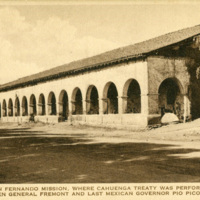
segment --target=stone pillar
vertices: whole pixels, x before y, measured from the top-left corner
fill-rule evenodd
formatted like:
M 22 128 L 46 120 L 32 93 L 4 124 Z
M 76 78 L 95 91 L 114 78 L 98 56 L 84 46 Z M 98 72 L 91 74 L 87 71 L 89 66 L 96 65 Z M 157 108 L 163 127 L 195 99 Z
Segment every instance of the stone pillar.
M 57 114 L 59 115 L 62 115 L 63 109 L 63 102 L 58 102 L 57 105 L 57 112 L 58 110 Z
M 102 100 L 101 98 L 102 102 L 99 102 L 99 112 L 100 114 L 104 114 L 105 112 L 108 113 L 108 98 L 102 98 Z
M 17 108 L 15 104 L 14 103 L 13 110 L 13 117 L 18 116 L 16 115 L 17 111 Z
M 62 114 L 63 104 L 62 102 L 58 102 L 56 106 L 57 108 L 57 113 L 56 114 L 58 117 Z
M 71 107 L 71 113 L 73 114 L 75 111 L 75 101 L 71 101 L 71 106 L 68 107 Z
M 99 106 L 99 115 L 102 115 L 103 113 L 103 102 L 101 98 L 98 98 Z
M 184 124 L 186 122 L 187 110 L 187 98 L 185 94 L 183 96 L 184 103 L 184 107 L 183 120 Z
M 184 106 L 183 121 L 185 123 L 188 116 L 190 116 L 191 112 L 190 114 L 190 107 L 191 105 L 187 94 L 183 94 L 183 100 Z
M 87 111 L 86 106 L 86 102 L 87 104 L 86 100 L 84 100 L 86 101 L 82 100 L 82 105 L 83 111 L 83 115 L 86 115 Z
M 22 114 L 22 108 L 19 103 L 19 115 L 21 118 Z
M 148 95 L 146 94 L 141 94 L 141 113 L 147 115 L 148 115 L 149 111 L 148 104 Z
M 148 107 L 147 105 L 148 110 L 148 114 L 159 114 L 159 110 L 158 106 L 159 102 L 159 94 L 157 93 L 153 93 L 149 94 L 147 98 L 148 100 Z M 142 99 L 145 101 L 145 97 Z M 145 107 L 143 108 L 145 111 Z M 145 103 L 144 101 L 144 106 L 145 104 Z
M 1 118 L 0 118 L 2 122 L 3 116 L 3 112 L 2 103 L 0 103 L 0 114 Z
M 103 124 L 104 110 L 104 104 L 106 100 L 105 98 L 98 98 L 99 104 L 99 112 L 100 120 L 100 124 Z
M 86 114 L 88 114 L 90 110 L 91 100 L 87 99 L 85 100 L 86 106 Z
M 59 106 L 59 102 L 57 102 L 55 103 L 56 109 L 56 114 L 55 115 L 51 115 L 57 117 L 56 122 L 60 122 L 59 115 L 60 117 Z
M 73 121 L 72 114 L 72 109 L 74 102 L 73 101 L 69 101 L 68 106 L 68 121 L 71 125 L 72 123 L 72 119 Z
M 124 109 L 123 102 L 123 97 L 119 97 L 118 95 L 118 114 L 122 114 L 123 112 L 123 107 Z
M 21 113 L 20 110 L 21 112 L 20 107 L 19 109 L 20 111 L 19 112 L 19 116 L 18 113 L 18 107 L 17 106 L 19 105 L 14 105 L 14 110 L 13 114 L 15 115 L 13 115 L 15 118 L 15 122 L 16 120 L 19 124 L 20 121 L 19 121 L 21 114 Z
M 24 111 L 23 106 L 21 103 L 20 108 L 20 116 L 23 116 L 23 109 Z
M 1 121 L 3 116 L 2 113 L 3 115 L 2 109 L 2 105 L 0 101 L 0 119 Z
M 98 98 L 99 104 L 99 115 L 102 115 L 103 113 L 103 100 L 100 98 Z
M 30 107 L 29 104 L 27 105 L 27 112 L 29 117 L 31 112 L 30 112 Z M 28 102 L 27 102 L 28 103 Z
M 38 116 L 42 115 L 42 105 L 43 104 L 39 103 L 37 105 L 37 112 Z
M 191 120 L 192 115 L 191 117 L 191 102 L 189 96 L 188 98 L 188 105 L 187 103 L 188 115 Z
M 123 96 L 121 97 L 122 101 L 122 114 L 125 113 L 127 113 L 127 104 L 128 96 Z
M 33 106 L 35 105 L 31 104 L 29 106 L 29 111 L 30 109 L 29 114 L 33 114 Z
M 52 104 L 51 103 L 47 103 L 47 115 L 51 115 L 51 106 Z

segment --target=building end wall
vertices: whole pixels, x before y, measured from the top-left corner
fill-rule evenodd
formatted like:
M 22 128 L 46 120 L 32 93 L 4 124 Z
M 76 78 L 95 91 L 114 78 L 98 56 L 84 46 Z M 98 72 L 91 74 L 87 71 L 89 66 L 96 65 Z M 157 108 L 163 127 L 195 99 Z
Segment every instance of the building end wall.
M 159 107 L 159 88 L 162 82 L 167 79 L 169 78 L 178 80 L 182 88 L 182 95 L 188 95 L 188 87 L 190 83 L 190 76 L 187 64 L 188 60 L 188 58 L 171 58 L 159 56 L 151 56 L 147 58 L 148 72 L 148 99 L 149 115 L 160 114 L 161 114 L 161 110 Z M 191 111 L 187 110 L 187 115 L 189 115 Z

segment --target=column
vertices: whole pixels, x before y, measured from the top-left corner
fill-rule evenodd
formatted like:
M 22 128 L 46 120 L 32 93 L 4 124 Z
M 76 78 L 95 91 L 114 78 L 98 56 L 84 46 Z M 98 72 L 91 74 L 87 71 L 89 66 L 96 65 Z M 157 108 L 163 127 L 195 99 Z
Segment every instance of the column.
M 38 103 L 37 106 L 38 109 L 37 110 L 38 116 L 42 115 L 42 103 Z
M 63 103 L 62 102 L 58 102 L 56 106 L 57 107 L 56 111 L 57 110 L 56 116 L 57 114 L 58 118 L 62 116 Z
M 20 116 L 23 116 L 24 110 L 22 103 L 21 102 L 20 109 Z
M 151 93 L 150 95 L 149 93 L 147 97 L 148 101 L 147 100 L 148 104 L 146 107 L 148 108 L 148 114 L 158 114 L 160 113 L 159 110 L 158 106 L 159 100 L 158 96 L 160 95 L 157 93 Z M 142 99 L 145 101 L 145 97 Z M 144 107 L 143 110 L 147 109 Z M 144 105 L 145 105 L 145 103 L 144 101 Z
M 123 112 L 123 107 L 124 109 L 123 102 L 124 104 L 123 100 L 123 97 L 119 97 L 118 95 L 117 99 L 118 97 L 118 114 L 122 114 Z
M 104 122 L 104 116 L 105 110 L 107 112 L 108 111 L 107 107 L 108 99 L 106 98 L 101 98 L 97 99 L 99 100 L 99 110 L 100 120 L 100 124 L 103 124 Z
M 121 110 L 122 108 L 121 113 L 124 114 L 122 113 L 127 113 L 127 104 L 128 96 L 122 96 L 121 99 L 122 101 L 122 105 Z M 120 112 L 119 111 L 119 113 L 120 113 Z
M 72 123 L 72 102 L 74 101 L 69 101 L 68 104 L 68 121 L 71 125 Z
M 47 115 L 51 115 L 51 107 L 52 103 L 47 103 Z
M 20 102 L 18 102 L 19 104 L 19 116 L 17 112 L 17 121 L 19 124 L 20 120 L 20 119 L 22 115 L 22 109 L 20 107 Z M 18 109 L 18 104 L 17 107 L 16 109 Z
M 38 115 L 42 115 L 42 108 L 43 104 L 42 103 L 38 103 L 37 105 L 38 109 Z
M 27 102 L 27 112 L 29 117 L 31 112 L 30 111 L 30 107 L 28 103 L 28 99 Z
M 83 115 L 86 115 L 87 111 L 86 104 L 87 104 L 87 100 L 82 100 L 82 105 L 83 111 Z
M 33 104 L 30 104 L 29 107 L 29 114 L 33 114 Z
M 60 116 L 61 115 L 63 114 L 63 102 L 58 102 L 58 106 L 57 104 L 58 108 L 58 112 Z
M 20 107 L 21 103 L 19 99 L 19 117 L 22 117 L 22 107 Z
M 183 117 L 183 121 L 185 124 L 186 121 L 188 116 L 190 116 L 190 105 L 191 107 L 189 99 L 187 94 L 183 94 L 184 109 Z
M 89 114 L 90 109 L 91 101 L 90 99 L 86 99 L 85 101 L 86 105 L 86 114 Z
M 148 104 L 148 95 L 146 94 L 141 94 L 141 113 L 147 115 L 148 115 L 149 111 Z
M 87 120 L 87 116 L 86 115 L 87 111 L 86 104 L 87 104 L 86 100 L 84 100 L 86 101 L 82 100 L 82 105 L 83 111 L 82 116 L 83 114 L 82 119 L 82 121 L 86 122 Z
M 3 115 L 2 110 L 2 103 L 0 101 L 0 120 L 2 120 L 2 113 Z
M 99 112 L 100 114 L 104 114 L 104 113 L 108 114 L 108 98 L 102 98 L 101 101 L 102 99 L 102 103 L 99 102 Z
M 103 113 L 103 98 L 98 98 L 99 104 L 99 115 L 102 115 Z
M 17 110 L 17 108 L 16 104 L 14 104 L 13 108 L 14 112 L 13 110 L 13 116 L 15 121 L 19 122 L 18 118 L 19 118 Z

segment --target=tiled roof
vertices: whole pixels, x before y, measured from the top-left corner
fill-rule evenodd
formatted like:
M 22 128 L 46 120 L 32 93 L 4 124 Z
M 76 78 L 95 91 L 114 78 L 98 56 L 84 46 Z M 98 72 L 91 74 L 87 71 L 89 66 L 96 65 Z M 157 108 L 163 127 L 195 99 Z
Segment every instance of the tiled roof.
M 196 26 L 169 33 L 152 39 L 142 42 L 127 46 L 109 51 L 95 56 L 68 63 L 39 73 L 24 77 L 14 81 L 1 85 L 0 86 L 0 91 L 8 90 L 13 88 L 22 86 L 23 85 L 27 85 L 47 80 L 49 78 L 56 78 L 62 74 L 66 76 L 68 74 L 77 72 L 77 71 L 99 66 L 105 64 L 124 59 L 129 58 L 138 58 L 151 52 L 162 48 L 182 41 L 197 35 L 200 34 L 200 25 Z

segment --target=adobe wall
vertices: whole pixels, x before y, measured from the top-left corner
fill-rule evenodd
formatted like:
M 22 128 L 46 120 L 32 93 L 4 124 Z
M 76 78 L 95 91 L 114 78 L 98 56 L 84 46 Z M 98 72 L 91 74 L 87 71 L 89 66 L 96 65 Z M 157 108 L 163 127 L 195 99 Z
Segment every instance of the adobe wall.
M 83 74 L 76 75 L 56 80 L 49 81 L 44 83 L 40 83 L 36 85 L 0 93 L 0 100 L 1 106 L 5 98 L 7 105 L 10 97 L 14 103 L 17 95 L 20 101 L 20 110 L 23 96 L 26 96 L 28 101 L 28 106 L 30 102 L 30 97 L 33 93 L 36 98 L 36 104 L 38 104 L 39 95 L 42 93 L 44 94 L 46 105 L 46 111 L 47 109 L 47 101 L 49 93 L 52 91 L 54 92 L 56 97 L 57 107 L 59 106 L 59 96 L 62 90 L 66 90 L 68 96 L 69 102 L 69 113 L 72 109 L 72 102 L 71 104 L 73 90 L 77 87 L 80 88 L 82 94 L 83 100 L 83 116 L 72 115 L 71 119 L 76 121 L 82 121 L 86 123 L 109 124 L 125 124 L 140 125 L 144 126 L 147 125 L 148 105 L 148 98 L 147 100 L 148 88 L 147 65 L 146 61 L 140 61 L 136 62 L 132 62 L 120 64 L 106 68 L 83 73 Z M 123 101 L 123 89 L 125 84 L 129 79 L 133 79 L 137 80 L 140 86 L 141 92 L 141 113 L 133 114 L 127 114 L 122 113 Z M 119 114 L 103 115 L 103 100 L 104 86 L 109 82 L 113 82 L 116 87 L 118 92 Z M 86 114 L 86 94 L 88 89 L 91 84 L 97 87 L 99 98 L 99 115 L 93 117 Z M 36 116 L 37 121 L 50 122 L 58 122 L 58 116 L 51 116 L 47 114 L 44 116 Z M 15 117 L 8 116 L 4 117 L 1 115 L 3 121 L 26 121 L 29 119 L 23 116 Z M 30 110 L 28 107 L 28 113 Z
M 190 75 L 188 71 L 188 67 L 187 64 L 189 60 L 188 58 L 171 58 L 159 56 L 151 56 L 147 58 L 148 74 L 148 89 L 149 93 L 148 100 L 149 114 L 152 115 L 158 115 L 158 117 L 161 113 L 161 109 L 160 111 L 158 100 L 159 102 L 159 93 L 158 95 L 159 88 L 161 84 L 165 79 L 170 78 L 178 80 L 182 88 L 182 94 L 184 97 L 184 103 L 183 107 L 184 111 L 183 111 L 185 115 L 189 116 L 190 114 L 190 103 L 188 93 L 188 87 L 190 83 Z
M 189 70 L 190 76 L 190 84 L 188 90 L 190 100 L 191 104 L 191 113 L 192 119 L 195 119 L 200 117 L 200 69 L 199 60 L 196 60 L 194 59 L 187 63 L 187 65 Z

